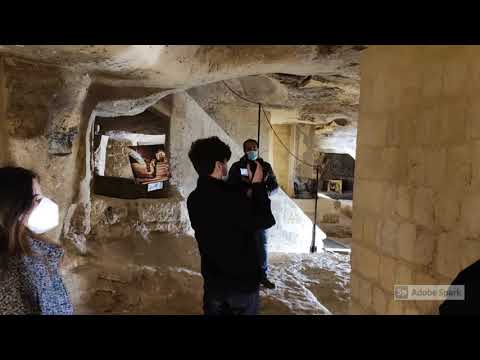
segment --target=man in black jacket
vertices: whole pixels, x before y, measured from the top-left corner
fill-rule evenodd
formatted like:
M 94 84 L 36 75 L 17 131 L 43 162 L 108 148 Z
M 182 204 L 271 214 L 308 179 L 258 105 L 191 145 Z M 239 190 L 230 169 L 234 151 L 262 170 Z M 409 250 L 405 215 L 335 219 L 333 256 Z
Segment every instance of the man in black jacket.
M 254 234 L 258 229 L 266 229 L 276 224 L 270 209 L 270 202 L 263 183 L 263 168 L 258 162 L 253 175 L 250 165 L 247 169 L 252 180 L 252 191 L 250 199 L 235 186 L 224 182 L 228 172 L 227 164 L 231 156 L 231 152 L 228 146 L 216 137 L 196 140 L 191 146 L 189 157 L 199 177 L 197 187 L 188 197 L 187 204 L 190 219 L 198 244 L 201 257 L 201 270 L 204 281 L 204 314 L 209 315 L 226 315 L 230 314 L 249 315 L 257 315 L 259 304 L 259 286 L 261 275 L 259 271 L 259 263 Z
M 256 165 L 256 162 L 260 163 L 263 169 L 265 190 L 270 194 L 277 190 L 279 186 L 274 173 L 272 167 L 269 163 L 258 157 L 258 144 L 256 140 L 252 139 L 248 139 L 243 143 L 244 155 L 238 162 L 233 164 L 230 170 L 228 180 L 230 184 L 238 186 L 249 196 L 251 196 L 251 177 L 248 176 L 247 165 L 254 169 Z M 255 236 L 257 240 L 257 244 L 258 254 L 260 258 L 260 268 L 262 276 L 261 280 L 261 284 L 267 288 L 271 289 L 275 289 L 275 284 L 270 281 L 267 275 L 268 269 L 267 246 L 267 238 L 265 229 L 261 229 L 256 232 Z

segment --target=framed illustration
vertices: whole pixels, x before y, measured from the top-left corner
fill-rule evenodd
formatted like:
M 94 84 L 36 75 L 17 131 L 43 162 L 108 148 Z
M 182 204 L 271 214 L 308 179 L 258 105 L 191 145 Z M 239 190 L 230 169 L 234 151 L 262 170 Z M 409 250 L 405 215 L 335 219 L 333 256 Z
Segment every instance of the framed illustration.
M 129 159 L 135 181 L 135 183 L 143 185 L 148 185 L 149 191 L 158 190 L 163 188 L 163 184 L 158 184 L 169 180 L 171 177 L 169 162 L 166 154 L 165 145 L 161 144 L 156 145 L 149 145 L 129 146 Z
M 327 191 L 330 192 L 342 193 L 342 180 L 329 180 L 328 182 L 328 186 Z

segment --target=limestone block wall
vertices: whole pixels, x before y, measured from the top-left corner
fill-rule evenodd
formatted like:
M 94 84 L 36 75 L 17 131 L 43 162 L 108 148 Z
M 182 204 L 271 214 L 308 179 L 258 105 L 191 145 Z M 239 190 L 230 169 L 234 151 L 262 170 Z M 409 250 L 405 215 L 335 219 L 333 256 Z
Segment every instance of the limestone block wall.
M 361 61 L 361 91 L 354 198 L 352 265 L 352 312 L 359 314 L 437 314 L 439 302 L 419 301 L 393 301 L 393 288 L 395 284 L 449 284 L 459 271 L 480 258 L 480 93 L 480 46 L 373 46 L 364 52 Z

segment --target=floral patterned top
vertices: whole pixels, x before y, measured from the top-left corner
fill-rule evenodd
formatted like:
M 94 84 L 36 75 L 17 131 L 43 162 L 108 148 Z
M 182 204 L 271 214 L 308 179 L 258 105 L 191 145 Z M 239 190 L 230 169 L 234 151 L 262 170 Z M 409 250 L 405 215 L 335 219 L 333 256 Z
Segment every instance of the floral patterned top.
M 68 315 L 73 314 L 73 307 L 59 271 L 59 264 L 64 252 L 60 247 L 30 238 L 33 255 L 29 256 L 24 255 L 8 257 L 4 270 L 0 270 L 0 315 L 40 314 L 45 315 Z

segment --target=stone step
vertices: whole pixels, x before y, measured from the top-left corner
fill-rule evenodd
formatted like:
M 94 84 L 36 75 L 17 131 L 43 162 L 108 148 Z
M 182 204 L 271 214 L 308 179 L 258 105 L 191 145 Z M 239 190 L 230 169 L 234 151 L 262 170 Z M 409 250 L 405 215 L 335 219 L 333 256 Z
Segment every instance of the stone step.
M 351 247 L 341 243 L 330 238 L 326 238 L 324 241 L 324 250 L 329 251 L 343 253 L 351 253 Z

